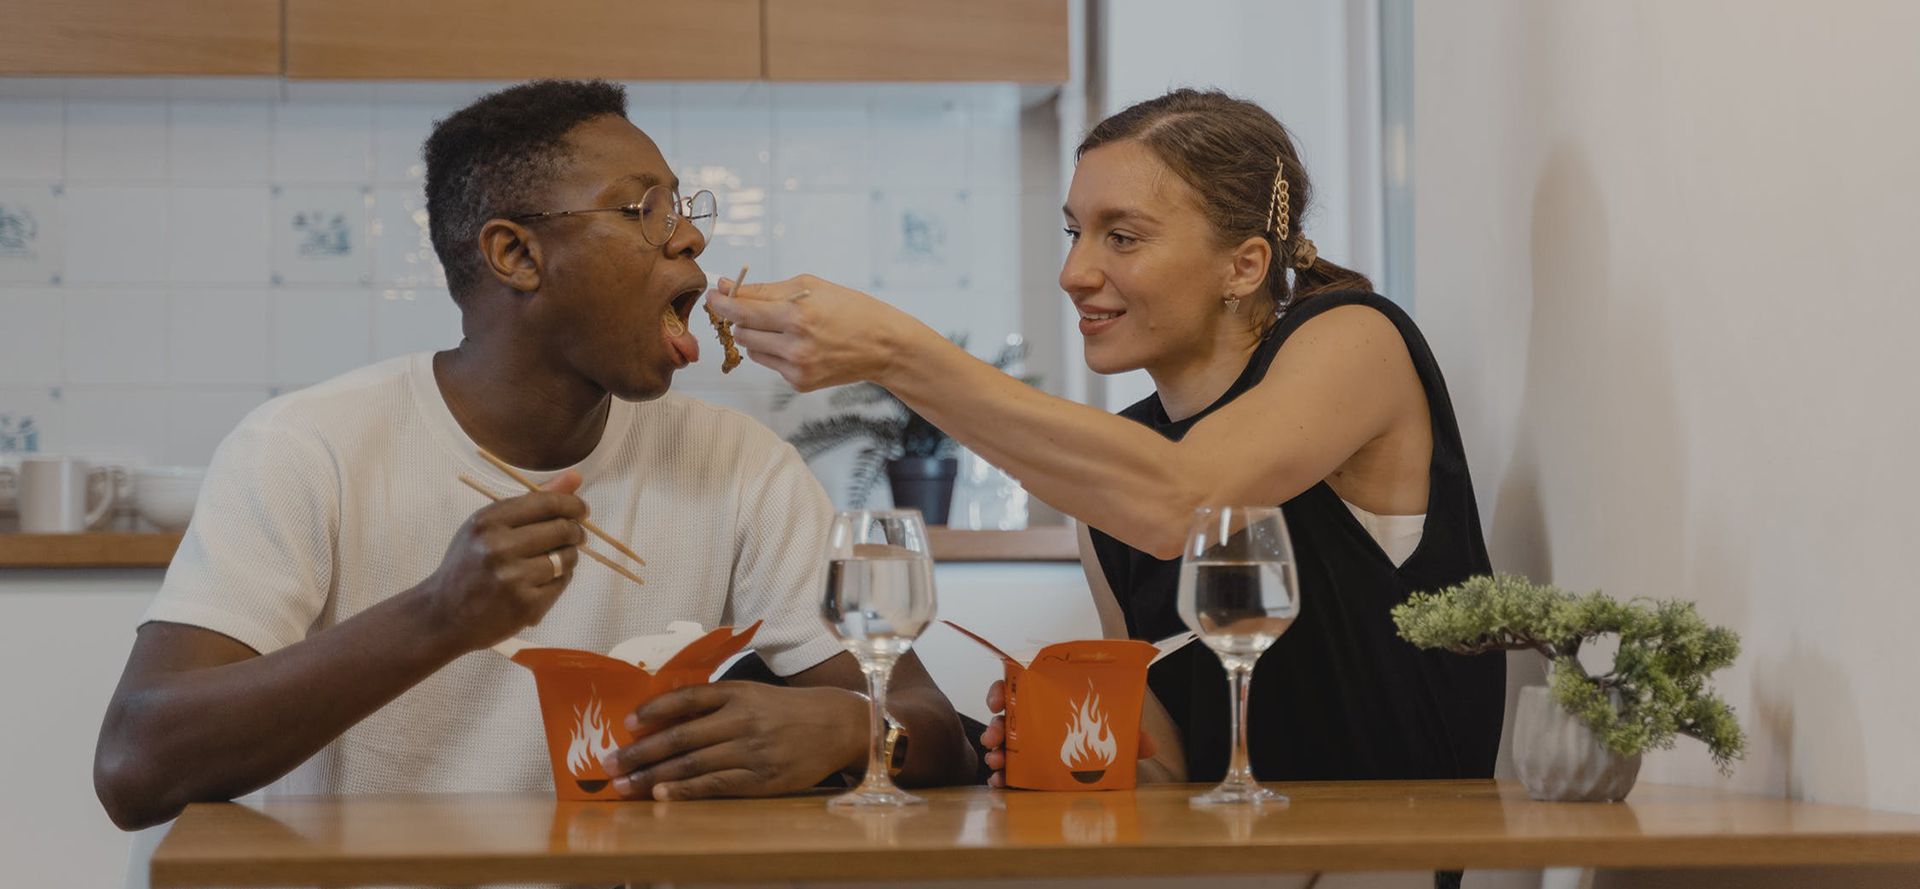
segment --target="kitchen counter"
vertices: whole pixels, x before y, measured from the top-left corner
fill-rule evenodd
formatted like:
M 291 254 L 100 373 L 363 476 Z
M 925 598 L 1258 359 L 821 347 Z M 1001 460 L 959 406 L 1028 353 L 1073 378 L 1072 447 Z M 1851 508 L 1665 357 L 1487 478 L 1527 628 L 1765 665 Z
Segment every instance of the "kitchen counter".
M 281 798 L 253 806 L 229 803 L 190 805 L 159 846 L 150 864 L 154 887 L 408 884 L 698 882 L 1024 878 L 1597 866 L 1615 868 L 1900 864 L 1920 862 L 1920 816 L 1738 794 L 1719 790 L 1642 784 L 1621 804 L 1535 802 L 1515 782 L 1469 781 L 1275 783 L 1292 805 L 1264 811 L 1193 810 L 1187 800 L 1204 787 L 1159 785 L 1133 792 L 1049 793 L 953 788 L 925 792 L 930 804 L 907 811 L 849 814 L 828 811 L 821 795 L 756 800 L 655 803 L 560 803 L 545 795 L 364 795 Z
M 180 533 L 112 533 L 38 534 L 0 533 L 0 568 L 166 568 L 182 538 Z M 1066 525 L 1011 531 L 976 531 L 935 527 L 929 531 L 936 562 L 1075 562 L 1078 558 L 1074 529 Z
M 0 568 L 163 568 L 168 565 L 182 538 L 180 533 L 96 533 L 59 534 L 0 533 Z

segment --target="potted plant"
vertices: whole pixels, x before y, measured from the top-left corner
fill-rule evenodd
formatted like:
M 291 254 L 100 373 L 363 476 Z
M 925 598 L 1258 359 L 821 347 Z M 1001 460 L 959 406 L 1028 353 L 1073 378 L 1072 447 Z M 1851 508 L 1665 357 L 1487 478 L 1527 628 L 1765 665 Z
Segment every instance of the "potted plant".
M 883 470 L 887 475 L 896 507 L 920 509 L 928 524 L 946 524 L 958 467 L 956 442 L 880 385 L 864 382 L 835 389 L 829 397 L 829 405 L 840 412 L 802 423 L 787 439 L 806 460 L 846 444 L 858 443 L 862 446 L 855 458 L 847 489 L 848 503 L 856 509 L 864 506 Z M 1005 372 L 1023 363 L 1027 351 L 1023 340 L 1014 335 L 995 357 L 991 365 Z M 775 400 L 774 409 L 779 411 L 790 404 L 795 394 L 787 391 Z M 949 335 L 949 339 L 964 349 L 968 340 L 965 335 Z M 1039 378 L 1022 374 L 1018 378 L 1032 386 Z
M 1710 674 L 1733 663 L 1740 647 L 1737 633 L 1705 623 L 1691 602 L 1638 600 L 1622 603 L 1598 591 L 1577 594 L 1508 574 L 1478 577 L 1435 593 L 1417 593 L 1391 612 L 1400 636 L 1418 646 L 1469 655 L 1501 650 L 1534 650 L 1549 660 L 1548 684 L 1522 688 L 1514 725 L 1514 755 L 1519 777 L 1536 800 L 1621 800 L 1633 786 L 1644 750 L 1670 748 L 1680 733 L 1703 741 L 1723 775 L 1744 755 L 1745 737 L 1733 711 L 1706 683 Z M 1609 670 L 1590 674 L 1577 658 L 1583 647 L 1606 635 L 1617 636 L 1618 648 Z

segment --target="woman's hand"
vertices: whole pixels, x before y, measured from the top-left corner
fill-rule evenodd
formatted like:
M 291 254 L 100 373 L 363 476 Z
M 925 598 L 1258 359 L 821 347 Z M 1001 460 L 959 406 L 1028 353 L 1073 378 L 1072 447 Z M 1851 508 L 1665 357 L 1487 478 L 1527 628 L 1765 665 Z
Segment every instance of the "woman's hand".
M 991 787 L 1005 788 L 1006 755 L 1004 748 L 1006 737 L 1006 722 L 1004 714 L 1006 702 L 1004 680 L 996 680 L 989 687 L 986 698 L 989 710 L 995 715 L 991 722 L 983 732 L 980 739 L 982 746 L 986 749 L 985 762 L 992 771 L 988 782 Z M 1152 736 L 1143 729 L 1140 733 L 1137 758 L 1144 762 L 1157 754 L 1158 746 Z
M 868 294 L 805 274 L 785 281 L 736 287 L 736 282 L 724 278 L 707 296 L 708 305 L 722 317 L 734 323 L 736 341 L 753 360 L 779 373 L 792 386 L 802 392 L 862 381 L 882 383 L 900 356 L 920 347 L 928 338 L 946 342 L 908 314 Z

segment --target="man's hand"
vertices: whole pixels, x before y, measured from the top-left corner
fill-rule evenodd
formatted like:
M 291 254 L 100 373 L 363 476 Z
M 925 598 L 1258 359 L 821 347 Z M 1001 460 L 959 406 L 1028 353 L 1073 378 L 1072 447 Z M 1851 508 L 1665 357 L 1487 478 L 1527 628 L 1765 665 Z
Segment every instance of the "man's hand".
M 986 700 L 990 712 L 996 714 L 990 724 L 983 730 L 980 740 L 982 746 L 986 748 L 985 763 L 992 771 L 988 784 L 999 789 L 1005 787 L 1006 754 L 1004 748 L 1006 737 L 1006 720 L 1004 714 L 1006 703 L 1004 680 L 997 680 L 990 685 Z M 1143 729 L 1140 733 L 1137 755 L 1138 759 L 1144 761 L 1153 757 L 1158 751 L 1158 745 L 1150 734 Z
M 606 757 L 603 764 L 622 798 L 666 800 L 777 795 L 811 788 L 829 775 L 865 761 L 869 705 L 862 695 L 833 687 L 781 687 L 751 682 L 727 681 L 679 689 L 656 698 L 626 718 L 629 731 L 649 733 Z
M 474 513 L 455 535 L 438 570 L 416 588 L 466 649 L 477 650 L 493 645 L 538 622 L 544 617 L 570 580 L 585 533 L 579 522 L 589 514 L 586 504 L 574 493 L 582 483 L 578 474 L 568 471 L 542 485 L 540 490 L 490 504 Z

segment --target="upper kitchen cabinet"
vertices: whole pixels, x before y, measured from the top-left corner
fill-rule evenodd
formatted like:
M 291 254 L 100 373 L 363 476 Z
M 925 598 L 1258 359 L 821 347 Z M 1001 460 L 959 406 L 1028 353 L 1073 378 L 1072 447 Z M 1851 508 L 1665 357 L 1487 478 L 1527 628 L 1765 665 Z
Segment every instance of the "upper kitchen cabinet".
M 281 70 L 281 0 L 0 0 L 0 74 L 49 75 L 278 75 Z
M 505 0 L 286 0 L 286 74 L 293 78 L 393 79 L 517 79 L 543 77 L 599 77 L 615 79 L 743 80 L 761 77 L 761 0 L 541 0 L 532 4 Z
M 787 81 L 967 81 L 1064 82 L 1068 77 L 1068 0 L 765 0 L 766 78 Z

